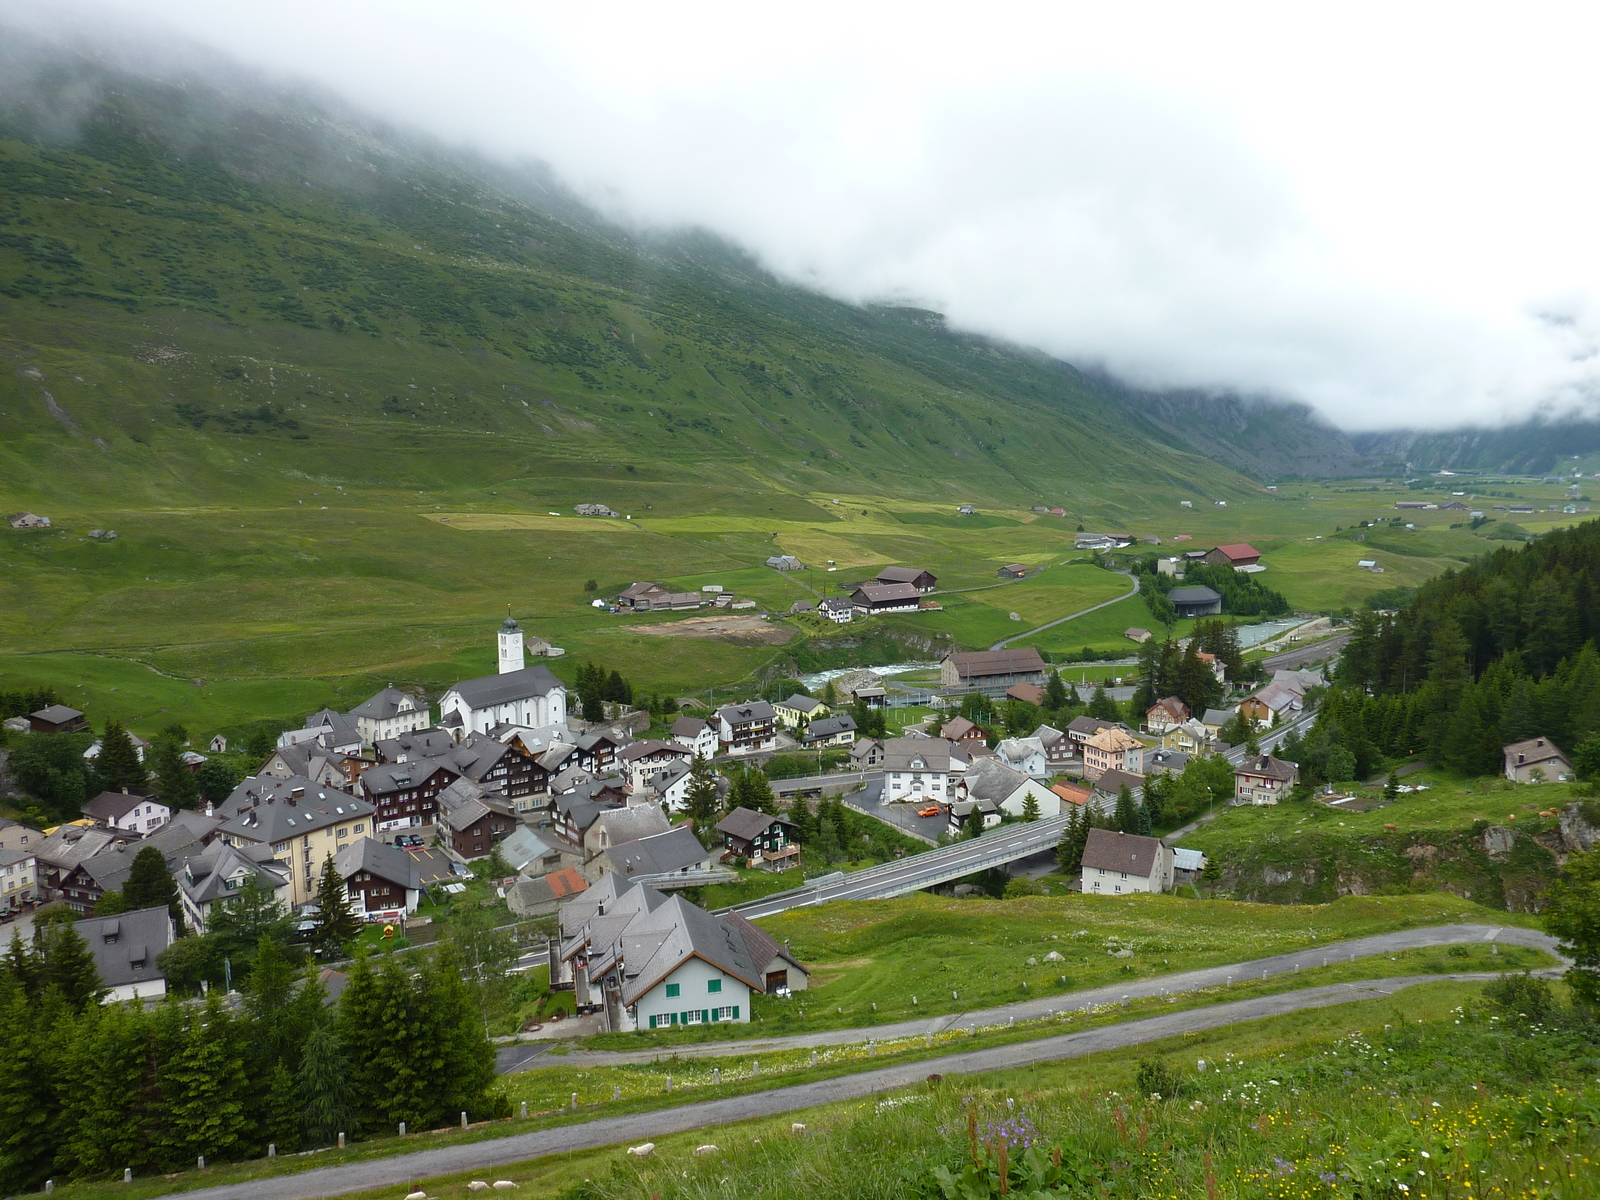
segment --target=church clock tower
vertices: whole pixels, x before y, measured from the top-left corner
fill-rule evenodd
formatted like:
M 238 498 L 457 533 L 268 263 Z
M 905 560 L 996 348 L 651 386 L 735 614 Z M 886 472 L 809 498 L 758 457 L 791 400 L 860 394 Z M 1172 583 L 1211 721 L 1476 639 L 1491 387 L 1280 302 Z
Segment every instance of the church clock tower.
M 524 648 L 524 636 L 517 622 L 508 616 L 500 628 L 498 635 L 498 671 L 500 675 L 525 669 Z

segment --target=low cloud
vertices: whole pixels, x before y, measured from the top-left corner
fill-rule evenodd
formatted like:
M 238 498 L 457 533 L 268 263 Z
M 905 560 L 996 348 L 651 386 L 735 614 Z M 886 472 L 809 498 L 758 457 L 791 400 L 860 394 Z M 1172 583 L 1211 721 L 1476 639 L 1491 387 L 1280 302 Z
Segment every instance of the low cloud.
M 1143 386 L 1208 388 L 1303 400 L 1343 428 L 1440 427 L 1593 411 L 1600 381 L 1600 236 L 1591 217 L 1596 172 L 1587 149 L 1589 17 L 1543 11 L 1479 28 L 1457 10 L 1341 9 L 1337 17 L 1265 6 L 1099 9 L 1007 7 L 532 6 L 500 0 L 360 2 L 116 0 L 56 21 L 103 34 L 110 22 L 195 40 L 255 66 L 319 83 L 380 114 L 507 159 L 540 158 L 610 216 L 644 227 L 702 225 L 740 242 L 779 273 L 849 300 L 904 300 L 940 309 L 958 326 L 1026 343 Z

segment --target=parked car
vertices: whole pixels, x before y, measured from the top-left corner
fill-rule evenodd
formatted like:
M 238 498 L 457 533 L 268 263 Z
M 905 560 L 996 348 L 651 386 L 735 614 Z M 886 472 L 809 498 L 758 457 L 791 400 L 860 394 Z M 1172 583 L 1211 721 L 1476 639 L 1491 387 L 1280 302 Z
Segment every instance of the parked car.
M 415 847 L 419 848 L 423 846 L 423 839 L 420 835 L 408 834 L 401 834 L 396 837 L 395 843 L 396 847 L 405 848 Z

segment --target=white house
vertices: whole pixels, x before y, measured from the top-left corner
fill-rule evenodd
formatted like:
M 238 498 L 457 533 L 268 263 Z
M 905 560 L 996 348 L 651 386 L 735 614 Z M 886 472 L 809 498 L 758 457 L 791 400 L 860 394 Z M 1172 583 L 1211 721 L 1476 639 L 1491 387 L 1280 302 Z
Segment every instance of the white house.
M 1028 776 L 1041 779 L 1048 778 L 1051 773 L 1048 755 L 1041 740 L 1033 737 L 1005 739 L 999 742 L 996 748 L 997 757 L 1008 766 Z
M 1163 892 L 1171 888 L 1174 877 L 1174 851 L 1159 839 L 1103 829 L 1092 829 L 1089 833 L 1082 861 L 1082 891 L 1087 894 L 1121 894 Z
M 997 812 L 1021 817 L 1029 796 L 1035 798 L 1040 818 L 1058 816 L 1063 802 L 1061 796 L 1051 789 L 1047 780 L 1034 778 L 1000 761 L 984 757 L 976 757 L 963 775 L 968 800 L 991 800 Z
M 429 727 L 431 723 L 431 706 L 391 686 L 384 689 L 353 709 L 349 714 L 355 721 L 358 734 L 364 744 L 370 745 Z
M 171 811 L 167 806 L 149 798 L 124 792 L 103 792 L 84 805 L 81 811 L 93 820 L 97 827 L 146 835 L 161 827 L 170 819 Z
M 772 705 L 764 701 L 754 701 L 746 704 L 722 706 L 715 715 L 718 738 L 723 748 L 731 755 L 749 754 L 773 749 L 776 744 L 776 718 Z
M 709 759 L 715 755 L 719 746 L 717 730 L 712 724 L 699 718 L 681 716 L 670 726 L 670 734 L 674 741 L 688 748 L 693 756 Z
M 246 843 L 232 846 L 219 840 L 187 860 L 174 872 L 186 923 L 200 934 L 206 933 L 213 912 L 218 905 L 226 905 L 242 891 L 251 879 L 258 880 L 273 897 L 287 908 L 292 896 L 291 867 L 274 860 L 277 853 L 270 845 Z
M 31 851 L 19 849 L 0 849 L 0 915 L 13 913 L 38 897 L 37 878 L 37 859 Z
M 964 775 L 969 766 L 968 754 L 954 743 L 941 739 L 922 737 L 902 737 L 883 741 L 883 767 L 885 777 L 882 802 L 911 801 L 936 801 L 949 805 L 965 799 Z
M 448 689 L 440 701 L 440 725 L 459 739 L 471 733 L 487 733 L 498 725 L 512 725 L 535 728 L 566 723 L 566 688 L 545 666 L 523 667 L 523 637 L 515 621 L 508 618 L 499 631 L 499 674 L 460 682 Z

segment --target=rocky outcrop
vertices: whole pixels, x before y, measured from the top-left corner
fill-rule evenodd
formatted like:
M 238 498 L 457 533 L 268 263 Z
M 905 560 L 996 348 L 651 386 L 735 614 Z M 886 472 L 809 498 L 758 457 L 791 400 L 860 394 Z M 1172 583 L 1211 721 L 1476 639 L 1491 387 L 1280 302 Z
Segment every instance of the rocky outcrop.
M 1592 802 L 1571 802 L 1559 814 L 1559 832 L 1563 843 L 1568 852 L 1586 852 L 1592 849 L 1600 838 L 1600 805 Z

